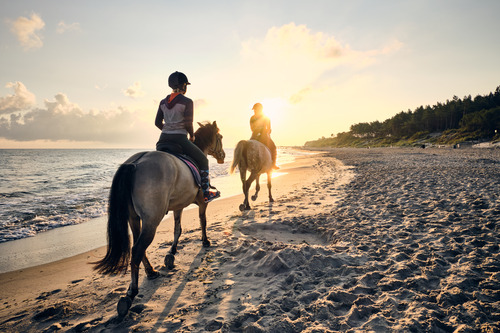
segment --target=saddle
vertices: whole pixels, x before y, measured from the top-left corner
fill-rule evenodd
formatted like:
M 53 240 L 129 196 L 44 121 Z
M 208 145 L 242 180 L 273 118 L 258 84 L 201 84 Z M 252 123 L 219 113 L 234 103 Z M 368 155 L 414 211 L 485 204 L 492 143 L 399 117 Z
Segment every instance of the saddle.
M 158 144 L 156 148 L 158 151 L 162 151 L 176 157 L 186 164 L 190 170 L 193 176 L 195 182 L 198 187 L 201 188 L 201 179 L 200 172 L 199 168 L 195 162 L 192 158 L 182 153 L 182 149 L 181 146 L 174 143 L 168 142 L 170 143 L 166 143 Z

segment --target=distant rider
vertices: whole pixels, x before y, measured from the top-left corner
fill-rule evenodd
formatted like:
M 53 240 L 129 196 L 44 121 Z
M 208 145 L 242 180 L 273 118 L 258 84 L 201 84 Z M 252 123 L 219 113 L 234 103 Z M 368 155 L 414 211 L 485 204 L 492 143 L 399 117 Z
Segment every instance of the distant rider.
M 185 96 L 189 83 L 186 75 L 176 71 L 169 76 L 168 83 L 173 92 L 160 102 L 155 121 L 155 125 L 162 131 L 157 146 L 157 150 L 162 150 L 162 146 L 169 143 L 177 144 L 182 148 L 182 152 L 192 158 L 196 163 L 200 169 L 201 179 L 201 184 L 205 202 L 207 203 L 221 196 L 219 191 L 210 191 L 209 172 L 209 165 L 208 160 L 204 153 L 193 143 L 195 139 L 193 128 L 193 101 L 189 98 Z M 189 133 L 189 141 L 187 136 Z
M 270 136 L 271 130 L 271 124 L 270 120 L 263 112 L 263 107 L 261 103 L 256 103 L 253 107 L 254 115 L 250 119 L 250 125 L 252 132 L 251 140 L 256 140 L 262 143 L 268 147 L 271 153 L 272 160 L 273 164 L 273 169 L 280 169 L 277 165 L 276 167 L 277 150 L 276 146 Z

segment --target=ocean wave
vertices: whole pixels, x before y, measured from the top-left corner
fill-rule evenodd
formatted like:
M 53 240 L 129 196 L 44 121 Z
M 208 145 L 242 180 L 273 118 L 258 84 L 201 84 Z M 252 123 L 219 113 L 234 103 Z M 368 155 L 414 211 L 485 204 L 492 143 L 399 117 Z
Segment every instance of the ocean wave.
M 20 198 L 30 196 L 34 194 L 32 192 L 22 191 L 15 191 L 17 192 L 5 193 L 0 193 L 0 198 Z
M 5 190 L 0 193 L 0 242 L 34 236 L 38 233 L 59 227 L 82 223 L 94 218 L 103 217 L 107 211 L 109 192 L 113 177 L 120 164 L 140 150 L 8 150 L 1 153 L 9 155 L 8 164 L 3 164 L 4 169 L 3 177 L 0 181 L 0 189 L 16 189 L 9 192 Z M 228 175 L 229 167 L 233 157 L 233 149 L 225 149 L 226 157 L 224 164 L 217 164 L 213 158 L 209 158 L 211 179 Z M 279 148 L 278 162 L 285 163 L 293 160 L 292 151 L 285 149 Z
M 84 164 L 79 166 L 80 169 L 96 169 L 101 168 L 101 165 L 99 164 Z

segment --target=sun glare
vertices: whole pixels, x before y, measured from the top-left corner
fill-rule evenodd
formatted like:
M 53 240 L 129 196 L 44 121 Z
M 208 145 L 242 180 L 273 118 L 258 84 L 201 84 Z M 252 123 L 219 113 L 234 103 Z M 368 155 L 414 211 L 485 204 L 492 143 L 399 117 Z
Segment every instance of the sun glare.
M 283 119 L 285 115 L 286 101 L 280 98 L 267 98 L 261 101 L 262 106 L 263 104 L 263 111 L 266 116 L 270 118 L 271 122 L 271 126 L 274 127 L 279 126 Z

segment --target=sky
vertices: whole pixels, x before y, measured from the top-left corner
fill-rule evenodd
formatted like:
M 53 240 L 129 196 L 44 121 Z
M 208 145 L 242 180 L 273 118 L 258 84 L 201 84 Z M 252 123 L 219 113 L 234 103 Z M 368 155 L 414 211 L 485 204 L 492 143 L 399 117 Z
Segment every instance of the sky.
M 500 0 L 404 0 L 300 1 L 293 0 L 207 1 L 128 1 L 0 0 L 0 148 L 154 148 L 161 131 L 153 125 L 159 102 L 169 94 L 168 77 L 174 71 L 184 72 L 191 83 L 186 95 L 195 102 L 194 122 L 217 121 L 226 147 L 234 147 L 238 141 L 251 137 L 249 121 L 254 103 L 261 102 L 272 123 L 272 138 L 278 146 L 302 146 L 305 142 L 347 131 L 353 124 L 387 119 L 402 111 L 466 96 L 487 95 L 500 85 Z

